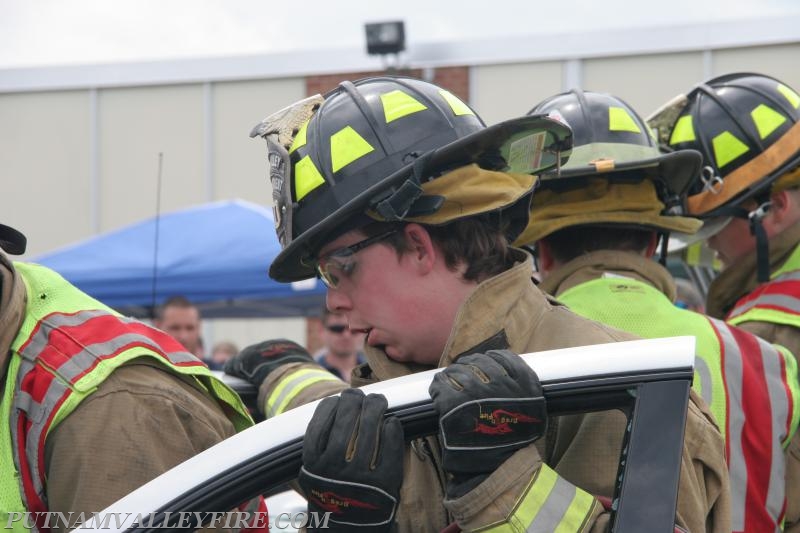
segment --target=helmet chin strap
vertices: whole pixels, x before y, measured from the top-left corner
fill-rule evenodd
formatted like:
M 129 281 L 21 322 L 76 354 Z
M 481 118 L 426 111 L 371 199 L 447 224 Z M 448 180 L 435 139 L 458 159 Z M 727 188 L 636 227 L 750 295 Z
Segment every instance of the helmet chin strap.
M 769 254 L 769 242 L 762 222 L 768 211 L 772 203 L 768 200 L 761 202 L 757 208 L 747 214 L 751 235 L 754 235 L 756 240 L 757 264 L 757 280 L 761 283 L 769 281 L 770 277 Z

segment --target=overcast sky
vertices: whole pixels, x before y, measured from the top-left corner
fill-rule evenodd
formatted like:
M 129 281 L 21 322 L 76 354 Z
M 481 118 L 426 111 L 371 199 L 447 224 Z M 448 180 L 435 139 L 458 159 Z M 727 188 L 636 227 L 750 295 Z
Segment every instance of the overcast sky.
M 0 0 L 0 68 L 98 63 L 265 53 L 298 49 L 364 46 L 363 23 L 396 19 L 405 20 L 407 43 L 503 36 L 510 34 L 555 33 L 628 27 L 702 23 L 706 24 L 729 19 L 751 19 L 800 13 L 800 0 L 510 0 L 392 0 L 209 0 Z

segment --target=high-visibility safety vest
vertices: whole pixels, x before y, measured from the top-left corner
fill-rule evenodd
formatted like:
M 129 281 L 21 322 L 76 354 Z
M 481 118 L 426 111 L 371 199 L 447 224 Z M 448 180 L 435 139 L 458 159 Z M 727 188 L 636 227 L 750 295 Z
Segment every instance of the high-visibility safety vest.
M 212 395 L 238 431 L 253 424 L 238 395 L 214 377 L 203 363 L 167 334 L 138 321 L 124 317 L 75 288 L 56 273 L 39 265 L 15 263 L 15 268 L 24 282 L 28 294 L 26 313 L 22 326 L 12 344 L 8 372 L 0 408 L 0 519 L 5 527 L 12 512 L 46 513 L 45 444 L 47 435 L 97 389 L 115 369 L 137 357 L 160 363 L 173 373 L 193 377 L 198 387 Z M 41 520 L 45 515 L 36 515 L 39 519 L 33 531 L 47 531 Z M 17 530 L 26 531 L 24 520 L 12 522 Z
M 800 399 L 796 361 L 789 351 L 721 321 L 676 307 L 664 294 L 644 282 L 623 277 L 603 277 L 575 286 L 560 294 L 557 298 L 578 314 L 646 338 L 653 338 L 682 335 L 693 335 L 697 338 L 694 388 L 705 400 L 723 431 L 731 481 L 733 532 L 781 532 L 785 509 L 785 467 L 784 450 L 798 427 Z
M 749 294 L 739 299 L 726 317 L 726 321 L 735 325 L 750 321 L 764 322 L 791 326 L 800 328 L 800 246 L 798 246 L 781 268 L 771 274 L 770 281 L 759 286 Z

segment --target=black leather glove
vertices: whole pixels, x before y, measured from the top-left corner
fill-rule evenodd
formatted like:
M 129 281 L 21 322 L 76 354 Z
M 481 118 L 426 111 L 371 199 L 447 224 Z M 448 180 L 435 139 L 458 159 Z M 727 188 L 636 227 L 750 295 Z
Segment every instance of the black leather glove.
M 273 339 L 246 347 L 235 356 L 227 360 L 224 369 L 225 373 L 245 379 L 258 388 L 270 372 L 285 364 L 297 362 L 308 363 L 314 361 L 310 354 L 300 345 L 292 341 L 284 339 Z
M 303 448 L 303 463 L 298 480 L 308 500 L 309 512 L 323 513 L 331 512 L 327 531 L 341 532 L 352 531 L 375 533 L 392 531 L 403 475 L 404 436 L 399 420 L 394 417 L 383 417 L 388 403 L 383 395 L 371 394 L 366 397 L 360 389 L 346 389 L 340 396 L 325 398 L 318 406 L 307 428 Z
M 447 497 L 453 499 L 462 496 L 477 486 L 516 451 L 529 445 L 545 433 L 547 419 L 546 406 L 540 382 L 534 371 L 517 355 L 505 350 L 463 356 L 435 376 L 429 390 L 440 419 L 440 435 L 442 447 L 443 468 L 448 475 Z

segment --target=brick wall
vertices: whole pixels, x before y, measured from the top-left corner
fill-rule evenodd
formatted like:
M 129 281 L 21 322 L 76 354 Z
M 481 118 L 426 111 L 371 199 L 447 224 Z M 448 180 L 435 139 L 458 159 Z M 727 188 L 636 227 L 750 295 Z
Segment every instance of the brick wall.
M 469 102 L 469 67 L 443 67 L 434 69 L 433 83 L 448 90 L 466 102 Z M 306 94 L 310 96 L 314 94 L 323 94 L 336 87 L 343 80 L 355 80 L 366 77 L 386 75 L 386 72 L 357 72 L 326 75 L 310 76 L 306 78 Z M 423 75 L 422 69 L 402 69 L 397 72 L 398 75 L 404 75 L 422 79 Z

